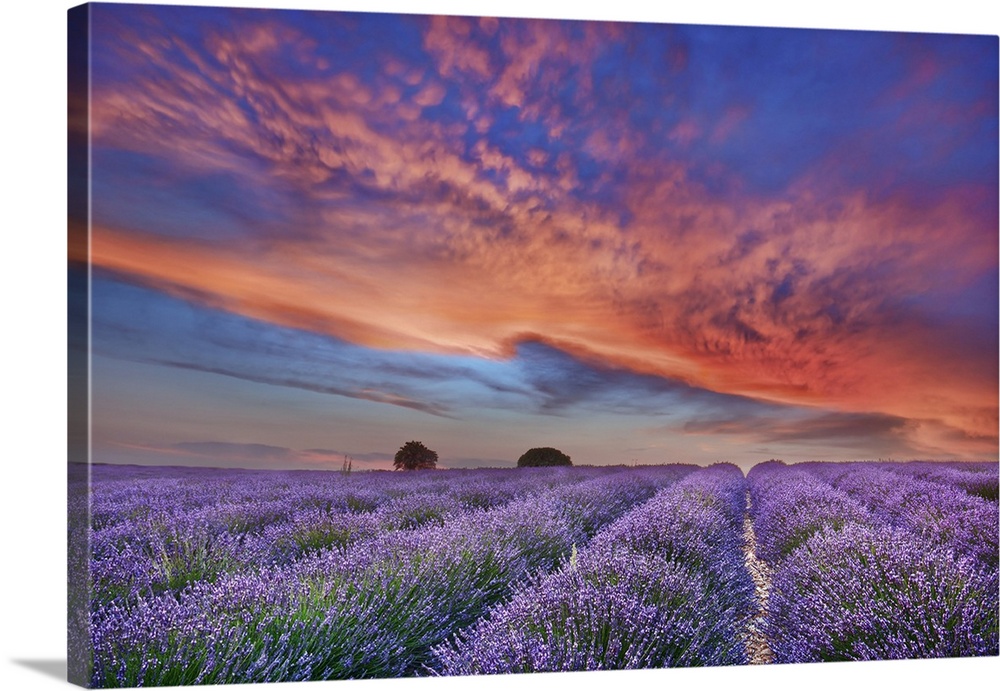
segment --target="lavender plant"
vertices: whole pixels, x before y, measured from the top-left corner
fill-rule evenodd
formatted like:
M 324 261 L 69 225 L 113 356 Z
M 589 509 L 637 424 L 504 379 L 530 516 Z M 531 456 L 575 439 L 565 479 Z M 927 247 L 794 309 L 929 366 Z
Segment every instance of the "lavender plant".
M 765 464 L 756 467 L 745 477 L 735 466 L 575 467 L 411 473 L 268 472 L 94 467 L 93 472 L 90 580 L 94 686 L 134 686 L 745 663 L 746 622 L 755 606 L 752 580 L 744 564 L 742 531 L 748 491 L 760 555 L 776 569 L 765 627 L 778 661 L 997 654 L 997 504 L 987 496 L 997 475 L 995 465 L 904 464 Z
M 595 536 L 592 543 L 552 575 L 534 580 L 519 590 L 511 602 L 494 608 L 485 620 L 434 651 L 442 674 L 460 674 L 738 664 L 746 660 L 739 629 L 751 610 L 752 584 L 742 562 L 739 534 L 745 490 L 743 474 L 734 466 L 718 466 L 695 473 L 628 513 Z
M 925 541 L 909 532 L 885 526 L 868 526 L 852 523 L 837 530 L 826 528 L 815 535 L 785 560 L 774 574 L 765 629 L 777 662 L 800 662 L 998 655 L 998 584 L 996 571 L 983 572 L 967 559 L 956 559 L 949 550 L 928 547 Z
M 851 522 L 870 523 L 876 519 L 863 504 L 804 471 L 775 462 L 756 465 L 748 474 L 752 508 L 751 513 L 757 538 L 757 556 L 773 566 L 789 556 L 813 535 L 824 529 L 838 529 Z
M 925 480 L 960 489 L 972 496 L 982 498 L 996 503 L 1000 494 L 1000 483 L 997 478 L 1000 465 L 993 463 L 946 463 L 912 462 L 908 463 L 889 464 L 885 466 L 894 472 L 906 474 L 921 480 Z
M 95 657 L 94 686 L 182 684 L 396 676 L 428 672 L 433 662 L 429 651 L 457 631 L 474 623 L 493 605 L 507 598 L 513 588 L 537 571 L 554 569 L 568 558 L 575 544 L 585 544 L 592 527 L 605 524 L 659 487 L 685 474 L 668 470 L 641 474 L 627 483 L 606 472 L 563 474 L 561 482 L 546 482 L 543 490 L 489 510 L 464 511 L 448 494 L 447 483 L 438 481 L 441 491 L 406 497 L 381 501 L 377 509 L 364 513 L 343 513 L 297 498 L 286 519 L 253 532 L 220 535 L 234 540 L 233 561 L 223 562 L 211 577 L 192 576 L 180 587 L 152 588 L 148 560 L 136 559 L 138 576 L 130 580 L 127 595 L 115 592 L 115 569 L 126 555 L 141 554 L 143 528 L 121 528 L 126 534 L 107 543 L 118 548 L 100 559 L 107 598 L 95 601 L 92 622 Z M 431 515 L 443 505 L 442 518 L 402 524 L 384 521 L 391 515 Z M 293 559 L 277 559 L 275 542 L 292 546 Z M 353 529 L 350 539 L 328 542 L 339 528 Z M 212 536 L 220 524 L 208 520 L 197 525 Z M 296 540 L 319 540 L 306 549 Z M 365 526 L 378 528 L 375 534 L 362 534 Z M 294 482 L 279 491 L 293 490 Z
M 704 622 L 704 611 L 711 606 L 710 598 L 698 575 L 673 562 L 631 551 L 610 552 L 602 549 L 586 551 L 576 562 L 520 591 L 510 603 L 493 611 L 489 618 L 470 631 L 460 635 L 455 643 L 435 650 L 443 674 L 501 674 L 527 672 L 620 669 L 721 664 L 714 641 L 725 634 L 719 622 Z
M 864 504 L 885 522 L 917 534 L 925 544 L 947 548 L 959 555 L 968 557 L 984 568 L 996 571 L 998 566 L 998 507 L 996 503 L 972 496 L 960 489 L 939 483 L 926 481 L 901 473 L 870 465 L 864 465 L 836 479 L 836 487 Z

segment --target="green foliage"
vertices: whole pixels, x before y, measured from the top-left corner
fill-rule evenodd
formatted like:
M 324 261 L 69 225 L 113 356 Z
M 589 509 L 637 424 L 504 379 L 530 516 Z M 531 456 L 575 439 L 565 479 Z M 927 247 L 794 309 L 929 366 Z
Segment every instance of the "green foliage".
M 351 494 L 345 496 L 345 504 L 349 511 L 355 513 L 365 513 L 373 511 L 378 507 L 378 502 L 373 498 L 369 496 Z
M 344 527 L 329 525 L 318 525 L 298 530 L 292 534 L 291 539 L 295 544 L 300 554 L 315 553 L 335 547 L 345 547 L 356 539 L 356 532 Z
M 403 445 L 396 454 L 394 460 L 394 468 L 398 470 L 414 470 L 431 469 L 435 468 L 438 460 L 437 453 L 429 449 L 423 444 L 417 441 L 410 441 Z
M 154 568 L 157 574 L 151 587 L 154 592 L 170 591 L 178 592 L 190 583 L 201 581 L 211 582 L 230 568 L 230 560 L 226 550 L 217 546 L 213 535 L 207 532 L 195 531 L 188 535 L 176 532 L 167 539 L 153 542 L 147 547 L 152 554 Z
M 570 457 L 557 449 L 549 447 L 531 448 L 521 456 L 517 463 L 517 467 L 537 467 L 560 466 L 571 466 L 572 464 Z

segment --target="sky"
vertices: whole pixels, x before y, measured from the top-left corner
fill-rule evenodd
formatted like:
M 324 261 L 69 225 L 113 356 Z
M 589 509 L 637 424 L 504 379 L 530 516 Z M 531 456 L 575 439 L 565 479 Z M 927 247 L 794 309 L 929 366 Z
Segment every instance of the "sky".
M 289 468 L 339 468 L 346 453 L 358 468 L 387 468 L 400 445 L 415 438 L 438 452 L 442 467 L 510 466 L 531 446 L 557 446 L 580 464 L 798 460 L 998 458 L 998 48 L 997 37 L 373 14 L 98 5 L 92 8 L 89 246 L 71 246 L 71 275 L 92 266 L 92 460 L 102 462 Z M 86 134 L 86 118 L 71 118 L 71 134 Z

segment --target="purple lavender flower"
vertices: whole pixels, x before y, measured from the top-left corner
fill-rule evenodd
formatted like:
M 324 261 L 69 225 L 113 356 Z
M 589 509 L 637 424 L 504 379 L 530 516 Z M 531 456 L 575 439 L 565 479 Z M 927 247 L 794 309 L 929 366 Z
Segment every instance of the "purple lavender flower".
M 747 475 L 751 497 L 751 514 L 757 539 L 757 556 L 773 566 L 791 554 L 817 532 L 826 528 L 837 529 L 851 522 L 870 523 L 876 519 L 863 504 L 798 467 L 790 467 L 777 462 L 756 465 Z
M 97 686 L 150 685 L 399 676 L 431 670 L 431 649 L 482 618 L 489 608 L 507 599 L 515 586 L 560 565 L 599 528 L 691 469 L 665 469 L 625 475 L 619 470 L 582 468 L 530 474 L 434 474 L 409 484 L 390 474 L 322 477 L 277 473 L 180 473 L 182 477 L 141 479 L 141 494 L 148 510 L 140 511 L 123 487 L 136 479 L 94 484 L 106 519 L 95 533 L 93 572 L 97 585 L 91 623 L 95 663 L 92 683 Z M 482 492 L 483 475 L 490 482 L 509 482 L 508 501 L 490 501 L 490 510 L 464 510 L 457 496 L 477 477 Z M 264 506 L 268 521 L 254 522 L 254 506 Z
M 872 464 L 861 464 L 834 480 L 836 487 L 865 505 L 881 520 L 919 535 L 926 544 L 945 547 L 960 555 L 971 558 L 982 567 L 996 571 L 998 564 L 998 507 L 996 503 L 970 495 L 963 490 L 943 484 L 919 479 L 910 475 Z
M 744 475 L 734 466 L 719 466 L 700 471 L 659 493 L 598 533 L 592 543 L 551 576 L 537 578 L 518 590 L 512 601 L 493 609 L 487 618 L 446 645 L 434 648 L 440 670 L 446 674 L 491 673 L 734 664 L 746 661 L 740 630 L 751 610 L 752 582 L 743 565 L 739 535 L 745 491 Z
M 823 529 L 787 558 L 775 571 L 765 629 L 777 662 L 805 662 L 835 660 L 863 660 L 990 655 L 998 655 L 998 572 L 982 572 L 968 559 L 956 559 L 950 551 L 931 547 L 912 533 L 888 527 L 847 524 L 839 530 Z

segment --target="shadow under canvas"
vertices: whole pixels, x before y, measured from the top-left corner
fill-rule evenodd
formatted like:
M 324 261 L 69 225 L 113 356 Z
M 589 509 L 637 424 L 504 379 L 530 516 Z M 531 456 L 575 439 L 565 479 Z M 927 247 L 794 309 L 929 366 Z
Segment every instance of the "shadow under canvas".
M 67 677 L 67 663 L 66 659 L 13 659 L 12 662 L 23 667 L 33 670 L 47 676 L 56 678 L 64 682 Z

